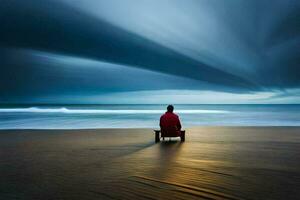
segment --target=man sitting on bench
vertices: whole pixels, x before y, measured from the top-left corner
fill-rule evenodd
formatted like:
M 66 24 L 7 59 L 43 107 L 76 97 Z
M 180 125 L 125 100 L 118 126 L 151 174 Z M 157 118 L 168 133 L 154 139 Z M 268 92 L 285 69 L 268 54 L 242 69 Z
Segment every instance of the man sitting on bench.
M 182 141 L 184 141 L 184 131 L 181 131 L 181 124 L 178 115 L 177 116 L 174 112 L 173 114 L 174 106 L 172 105 L 168 105 L 167 110 L 167 112 L 160 117 L 160 122 L 161 134 L 161 138 L 162 136 L 164 140 L 164 137 L 181 137 Z

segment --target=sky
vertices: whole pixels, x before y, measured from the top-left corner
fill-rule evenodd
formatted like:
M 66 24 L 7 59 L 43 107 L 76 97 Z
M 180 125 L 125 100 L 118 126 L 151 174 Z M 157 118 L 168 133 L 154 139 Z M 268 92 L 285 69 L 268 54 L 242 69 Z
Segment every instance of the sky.
M 300 0 L 225 0 L 109 0 L 45 0 L 41 1 L 31 0 L 2 0 L 0 6 L 0 103 L 114 103 L 118 104 L 125 103 L 217 103 L 300 103 Z

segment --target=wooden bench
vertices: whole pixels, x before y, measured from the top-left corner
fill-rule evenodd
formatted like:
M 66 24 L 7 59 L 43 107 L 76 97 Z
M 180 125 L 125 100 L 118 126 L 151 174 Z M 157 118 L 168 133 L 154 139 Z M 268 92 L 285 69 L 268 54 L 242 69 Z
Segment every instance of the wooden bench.
M 184 142 L 185 140 L 185 130 L 181 130 L 180 133 L 180 135 L 178 135 L 177 133 L 173 134 L 175 133 L 168 135 L 169 134 L 165 134 L 163 137 L 163 141 L 165 137 L 179 137 L 181 138 L 181 142 Z M 155 143 L 160 142 L 161 134 L 161 130 L 154 130 L 155 136 Z

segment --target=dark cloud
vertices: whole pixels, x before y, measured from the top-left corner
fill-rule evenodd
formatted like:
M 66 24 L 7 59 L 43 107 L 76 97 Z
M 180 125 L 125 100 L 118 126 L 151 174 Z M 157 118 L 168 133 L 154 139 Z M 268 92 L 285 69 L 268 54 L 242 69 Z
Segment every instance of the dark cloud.
M 0 5 L 0 58 L 0 87 L 2 96 L 26 96 L 44 94 L 52 94 L 81 93 L 86 95 L 106 92 L 144 90 L 175 89 L 194 89 L 226 91 L 241 93 L 264 90 L 296 88 L 300 85 L 299 55 L 300 37 L 300 26 L 299 4 L 296 0 L 284 1 L 274 1 L 271 6 L 269 1 L 230 1 L 226 3 L 217 1 L 203 1 L 210 13 L 206 21 L 214 19 L 215 26 L 220 28 L 214 30 L 223 34 L 208 33 L 201 29 L 209 28 L 210 22 L 204 23 L 203 15 L 197 15 L 197 9 L 203 10 L 201 3 L 196 1 L 176 1 L 171 5 L 158 1 L 147 6 L 131 1 L 122 2 L 112 1 L 108 3 L 101 1 L 81 1 L 73 6 L 67 1 L 33 1 L 3 0 Z M 186 29 L 179 28 L 187 26 L 171 16 L 172 12 L 176 15 L 185 17 L 190 26 Z M 135 21 L 132 16 L 143 19 L 149 13 L 156 17 L 154 21 Z M 134 13 L 128 20 L 121 14 L 126 6 Z M 189 14 L 176 13 L 179 9 L 191 9 Z M 94 9 L 98 4 L 99 16 L 95 15 Z M 108 70 L 109 66 L 114 66 L 120 71 Z M 164 7 L 170 10 L 170 16 L 165 13 Z M 162 37 L 163 33 L 170 33 L 168 38 Z M 162 10 L 156 10 L 157 5 L 161 6 Z M 74 60 L 66 63 L 63 59 Z M 160 30 L 156 26 L 165 27 Z
M 1 61 L 7 64 L 1 69 L 7 73 L 1 80 L 0 87 L 3 95 L 10 96 L 16 95 L 18 96 L 31 95 L 35 96 L 42 95 L 69 94 L 74 94 L 91 95 L 109 92 L 131 91 L 142 90 L 180 89 L 190 88 L 191 89 L 199 89 L 202 87 L 208 87 L 207 83 L 178 76 L 173 76 L 168 74 L 164 74 L 140 68 L 135 68 L 122 65 L 114 64 L 81 58 L 41 52 L 39 51 L 10 49 L 5 51 L 7 55 L 5 56 L 6 60 Z M 213 85 L 208 86 L 213 87 Z

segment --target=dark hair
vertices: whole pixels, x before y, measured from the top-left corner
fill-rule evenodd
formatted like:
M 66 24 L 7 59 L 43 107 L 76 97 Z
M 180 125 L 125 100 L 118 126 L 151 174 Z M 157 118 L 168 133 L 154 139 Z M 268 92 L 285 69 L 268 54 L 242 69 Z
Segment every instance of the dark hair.
M 174 108 L 174 106 L 172 105 L 168 105 L 167 108 L 168 113 L 169 112 L 173 112 Z

